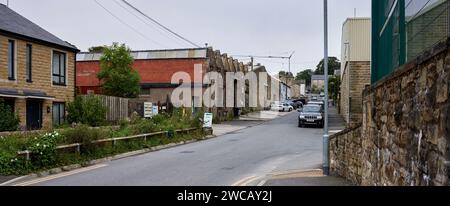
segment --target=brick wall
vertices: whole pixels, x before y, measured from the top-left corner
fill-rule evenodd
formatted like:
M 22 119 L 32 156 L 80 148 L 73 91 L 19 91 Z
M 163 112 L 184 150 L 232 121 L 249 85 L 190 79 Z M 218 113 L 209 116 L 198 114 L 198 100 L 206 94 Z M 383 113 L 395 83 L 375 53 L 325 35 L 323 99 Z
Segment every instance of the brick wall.
M 334 174 L 342 176 L 360 185 L 394 185 L 409 186 L 450 185 L 449 177 L 450 165 L 450 97 L 450 39 L 448 39 L 412 62 L 400 68 L 392 74 L 364 91 L 363 100 L 363 119 L 361 127 L 341 133 L 331 137 L 330 146 L 331 169 Z
M 341 93 L 341 113 L 344 118 L 348 124 L 357 124 L 361 122 L 362 118 L 362 93 L 366 86 L 366 85 L 370 85 L 371 78 L 370 63 L 366 61 L 362 62 L 351 61 L 347 63 L 347 67 L 346 67 L 342 78 Z
M 66 51 L 61 51 L 67 53 L 67 86 L 52 86 L 52 65 L 51 61 L 53 48 L 46 46 L 21 40 L 15 39 L 0 35 L 0 88 L 39 91 L 47 93 L 47 95 L 55 97 L 55 102 L 71 102 L 74 97 L 75 82 L 74 81 L 75 53 Z M 8 39 L 15 40 L 16 48 L 16 81 L 8 81 L 7 63 Z M 31 43 L 33 52 L 32 55 L 32 83 L 28 83 L 26 80 L 26 45 Z M 20 114 L 21 126 L 25 128 L 26 122 L 26 101 L 23 99 L 16 99 L 15 110 Z M 47 113 L 47 106 L 52 106 L 52 101 L 46 100 L 43 104 L 43 128 L 52 128 L 52 113 Z

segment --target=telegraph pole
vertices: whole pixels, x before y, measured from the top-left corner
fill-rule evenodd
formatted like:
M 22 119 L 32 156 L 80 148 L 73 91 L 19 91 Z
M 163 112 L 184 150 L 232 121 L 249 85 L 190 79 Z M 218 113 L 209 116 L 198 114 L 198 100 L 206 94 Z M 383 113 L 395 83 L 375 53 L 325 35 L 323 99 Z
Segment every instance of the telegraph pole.
M 328 4 L 327 0 L 324 0 L 324 64 L 325 86 L 325 109 L 324 126 L 323 147 L 323 171 L 324 175 L 329 176 L 330 174 L 330 164 L 329 155 L 329 143 L 328 122 L 328 68 Z

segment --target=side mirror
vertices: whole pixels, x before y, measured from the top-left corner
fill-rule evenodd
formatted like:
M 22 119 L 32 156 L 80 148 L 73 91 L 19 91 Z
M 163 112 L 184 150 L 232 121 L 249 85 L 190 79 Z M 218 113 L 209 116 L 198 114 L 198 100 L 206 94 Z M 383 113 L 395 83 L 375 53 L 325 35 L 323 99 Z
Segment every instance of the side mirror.
M 304 110 L 301 109 L 296 110 L 300 113 Z

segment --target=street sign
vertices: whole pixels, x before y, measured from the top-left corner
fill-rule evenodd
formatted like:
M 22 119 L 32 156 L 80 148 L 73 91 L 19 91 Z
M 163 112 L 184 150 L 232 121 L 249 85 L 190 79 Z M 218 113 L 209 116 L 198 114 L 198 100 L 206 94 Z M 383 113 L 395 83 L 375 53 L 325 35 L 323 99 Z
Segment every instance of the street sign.
M 151 118 L 153 114 L 153 103 L 149 102 L 145 102 L 144 105 L 144 118 Z
M 212 128 L 213 120 L 213 114 L 211 113 L 205 113 L 204 116 L 204 126 L 202 127 L 207 128 Z
M 159 110 L 158 106 L 153 106 L 152 111 L 152 115 L 155 116 L 159 114 Z

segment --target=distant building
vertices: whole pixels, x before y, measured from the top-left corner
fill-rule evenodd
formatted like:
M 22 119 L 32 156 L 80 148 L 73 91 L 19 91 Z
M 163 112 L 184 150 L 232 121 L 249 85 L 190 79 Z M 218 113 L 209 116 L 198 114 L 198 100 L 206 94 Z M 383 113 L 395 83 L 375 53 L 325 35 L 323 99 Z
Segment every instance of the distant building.
M 66 104 L 74 100 L 75 90 L 75 56 L 78 51 L 76 47 L 50 33 L 24 17 L 2 4 L 0 4 L 0 100 L 10 106 L 15 113 L 19 114 L 21 130 L 38 130 L 43 128 L 49 129 L 64 122 L 66 114 Z
M 194 85 L 201 84 L 199 80 L 203 80 L 204 76 L 199 76 L 194 79 L 194 72 L 196 67 L 202 70 L 203 75 L 209 72 L 217 72 L 221 74 L 224 79 L 224 84 L 222 94 L 216 97 L 223 96 L 223 99 L 216 100 L 223 103 L 223 107 L 216 107 L 207 110 L 214 113 L 215 120 L 226 120 L 233 116 L 237 116 L 243 111 L 248 109 L 249 97 L 249 88 L 238 90 L 235 85 L 235 93 L 234 108 L 227 108 L 226 95 L 227 89 L 226 84 L 226 72 L 240 72 L 247 73 L 251 70 L 249 66 L 225 54 L 221 54 L 219 50 L 213 50 L 213 48 L 197 48 L 193 49 L 152 50 L 140 51 L 132 51 L 131 54 L 134 58 L 133 68 L 138 72 L 141 78 L 141 89 L 140 100 L 150 102 L 161 105 L 170 104 L 170 98 L 174 90 L 181 85 L 171 83 L 173 75 L 179 72 L 187 73 L 191 78 L 191 82 L 182 82 Z M 102 94 L 102 84 L 96 75 L 100 72 L 100 65 L 99 60 L 102 54 L 96 53 L 82 52 L 77 55 L 77 89 L 82 94 L 87 94 L 91 93 L 98 94 Z M 191 103 L 193 112 L 196 111 L 194 105 L 200 102 L 201 96 L 197 95 L 193 88 Z M 236 96 L 239 94 L 245 95 L 246 104 L 244 108 L 238 107 Z M 204 83 L 202 83 L 200 95 L 210 86 Z M 262 68 L 261 71 L 265 71 L 262 65 L 257 68 Z
M 341 86 L 340 107 L 340 111 L 347 123 L 351 124 L 360 122 L 362 115 L 362 93 L 366 85 L 370 85 L 371 73 L 371 22 L 370 18 L 349 18 L 343 23 L 342 46 L 342 53 L 341 76 Z
M 323 75 L 312 75 L 311 80 L 311 92 L 316 92 L 316 93 L 324 90 L 325 80 L 325 76 Z

